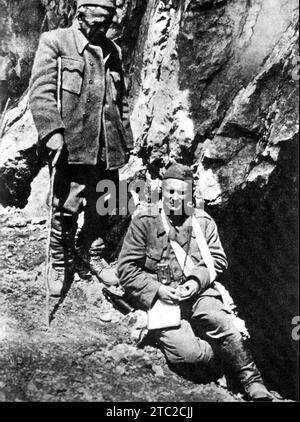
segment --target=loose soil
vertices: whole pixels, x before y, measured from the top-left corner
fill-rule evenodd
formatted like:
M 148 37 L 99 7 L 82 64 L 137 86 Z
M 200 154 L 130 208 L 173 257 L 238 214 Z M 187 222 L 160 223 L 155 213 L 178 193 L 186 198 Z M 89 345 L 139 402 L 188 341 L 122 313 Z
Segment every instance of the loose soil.
M 53 320 L 48 330 L 45 308 L 45 290 L 41 274 L 41 269 L 45 260 L 46 226 L 44 222 L 27 221 L 14 210 L 0 216 L 0 401 L 21 402 L 103 402 L 133 401 L 158 402 L 214 402 L 243 401 L 241 395 L 235 395 L 216 383 L 200 384 L 184 379 L 170 370 L 161 351 L 151 346 L 146 346 L 142 349 L 137 348 L 131 334 L 136 320 L 134 315 L 123 316 L 106 301 L 101 292 L 102 286 L 96 279 L 89 283 L 80 281 L 74 282 L 64 300 L 51 298 L 50 305 Z

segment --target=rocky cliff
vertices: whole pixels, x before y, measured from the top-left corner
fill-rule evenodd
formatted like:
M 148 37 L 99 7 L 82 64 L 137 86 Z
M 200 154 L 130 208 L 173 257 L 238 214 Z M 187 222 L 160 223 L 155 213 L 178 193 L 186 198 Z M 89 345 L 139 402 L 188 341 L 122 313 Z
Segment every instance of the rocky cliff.
M 298 343 L 291 338 L 292 318 L 299 314 L 297 294 L 299 285 L 296 277 L 297 255 L 297 225 L 298 167 L 297 156 L 299 127 L 298 122 L 298 2 L 294 0 L 118 0 L 118 15 L 110 35 L 118 38 L 123 50 L 128 82 L 132 126 L 136 147 L 136 156 L 140 158 L 153 178 L 157 178 L 169 161 L 176 160 L 193 166 L 207 209 L 217 220 L 230 263 L 230 269 L 224 278 L 248 324 L 253 339 L 254 353 L 266 379 L 272 387 L 291 397 L 296 397 Z M 41 31 L 69 24 L 74 12 L 74 2 L 63 0 L 19 2 L 0 0 L 0 18 L 4 23 L 0 44 L 2 108 L 6 98 L 16 99 L 25 93 L 38 36 Z M 0 176 L 2 204 L 24 207 L 30 194 L 30 184 L 40 171 L 40 164 L 35 156 L 36 133 L 26 103 L 26 95 L 16 108 L 11 108 L 6 115 L 5 133 L 0 144 Z M 48 181 L 44 173 L 39 175 L 37 186 Z M 25 20 L 24 6 L 29 18 Z M 36 201 L 41 197 L 32 193 Z

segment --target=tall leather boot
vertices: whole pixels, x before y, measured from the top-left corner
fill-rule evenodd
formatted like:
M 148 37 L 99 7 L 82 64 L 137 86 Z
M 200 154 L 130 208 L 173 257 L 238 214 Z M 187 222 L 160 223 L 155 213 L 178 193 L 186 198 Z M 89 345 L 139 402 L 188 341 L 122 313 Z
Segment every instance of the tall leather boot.
M 73 269 L 74 261 L 74 257 L 75 229 L 73 228 L 62 232 L 54 227 L 52 227 L 51 232 L 51 238 L 50 243 L 52 259 L 53 263 L 53 267 L 65 268 L 69 270 Z
M 273 397 L 264 384 L 261 374 L 256 365 L 250 352 L 247 348 L 242 338 L 241 337 L 223 345 L 223 354 L 226 364 L 231 372 L 234 373 L 249 399 L 255 401 L 272 401 Z
M 50 248 L 51 246 L 52 268 L 50 290 L 51 295 L 56 296 L 60 296 L 63 292 L 68 290 L 73 280 L 74 272 L 74 250 L 75 236 L 77 225 L 76 217 L 66 217 L 64 213 L 55 210 L 53 217 L 51 231 Z
M 101 238 L 97 239 L 91 244 L 85 240 L 81 232 L 77 238 L 76 246 L 75 269 L 76 272 L 82 280 L 88 281 L 92 281 L 92 274 L 90 268 L 92 265 L 99 273 L 103 270 L 102 257 L 103 251 L 105 247 L 103 240 Z

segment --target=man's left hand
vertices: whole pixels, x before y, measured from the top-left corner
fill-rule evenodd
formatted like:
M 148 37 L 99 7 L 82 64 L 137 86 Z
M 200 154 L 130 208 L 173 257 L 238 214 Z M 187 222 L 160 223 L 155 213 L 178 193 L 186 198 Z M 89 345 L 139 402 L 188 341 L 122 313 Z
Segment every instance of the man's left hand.
M 199 292 L 200 288 L 198 283 L 194 280 L 189 280 L 184 283 L 184 284 L 180 286 L 180 293 L 179 300 L 186 300 L 190 298 Z

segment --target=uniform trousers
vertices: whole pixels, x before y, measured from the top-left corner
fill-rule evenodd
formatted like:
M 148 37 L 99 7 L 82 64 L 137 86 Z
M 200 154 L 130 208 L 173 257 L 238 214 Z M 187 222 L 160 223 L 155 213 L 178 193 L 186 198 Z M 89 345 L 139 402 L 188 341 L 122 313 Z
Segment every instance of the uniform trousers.
M 105 179 L 113 181 L 117 190 L 118 182 L 118 170 L 106 170 L 105 163 L 101 163 L 95 166 L 89 165 L 71 165 L 67 164 L 58 166 L 56 171 L 54 183 L 53 214 L 51 225 L 51 242 L 50 242 L 53 266 L 55 268 L 62 267 L 67 268 L 71 268 L 73 264 L 75 243 L 75 238 L 78 226 L 78 215 L 84 210 L 84 223 L 77 237 L 77 243 L 76 248 L 89 251 L 95 240 L 103 242 L 108 228 L 108 215 L 99 215 L 97 208 L 97 202 L 104 193 L 97 192 L 97 186 L 98 182 Z
M 234 325 L 225 306 L 218 297 L 202 296 L 191 304 L 182 302 L 182 319 L 180 328 L 163 329 L 153 332 L 155 339 L 164 352 L 169 363 L 174 364 L 180 364 L 191 363 L 207 365 L 216 361 L 222 360 L 226 368 L 234 373 L 240 383 L 245 387 L 253 382 L 263 382 L 260 372 L 256 366 L 250 353 L 245 347 L 244 342 L 240 333 Z

